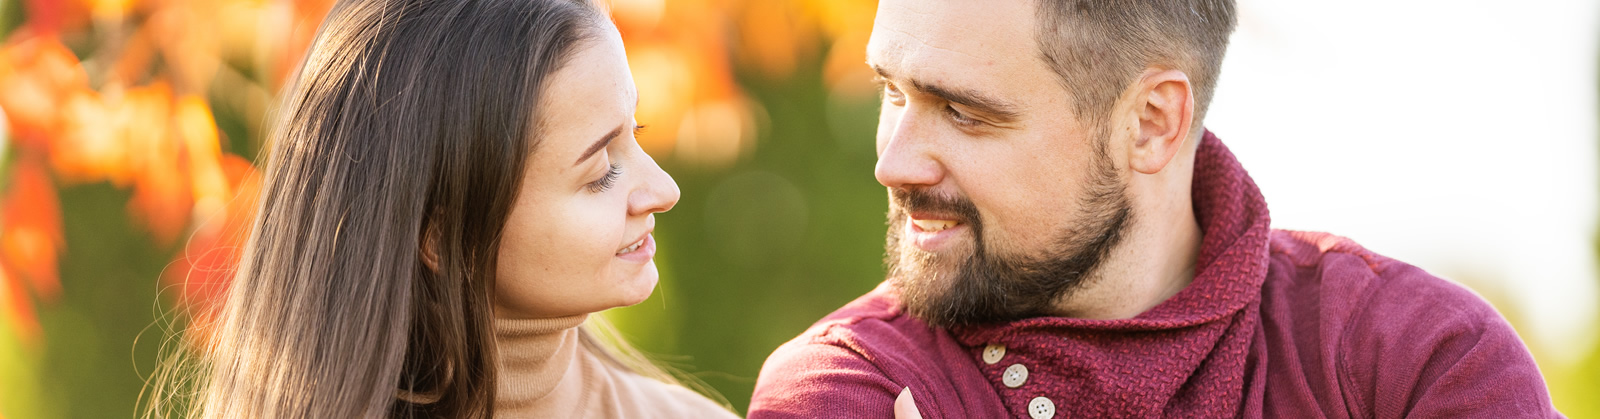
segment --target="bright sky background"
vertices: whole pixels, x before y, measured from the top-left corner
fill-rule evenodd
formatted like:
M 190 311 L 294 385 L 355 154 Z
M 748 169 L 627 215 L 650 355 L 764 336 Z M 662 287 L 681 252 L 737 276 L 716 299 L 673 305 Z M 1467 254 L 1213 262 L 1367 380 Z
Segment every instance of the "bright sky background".
M 1600 3 L 1592 0 L 1533 0 L 1509 3 L 1480 0 L 1350 0 L 1330 2 L 1239 0 L 1240 18 L 1207 125 L 1229 145 L 1262 188 L 1277 228 L 1328 231 L 1354 239 L 1368 248 L 1494 295 L 1508 316 L 1518 319 L 1524 337 L 1560 360 L 1569 361 L 1595 341 L 1596 298 L 1600 296 L 1593 243 L 1597 210 L 1597 81 L 1596 54 L 1600 49 Z

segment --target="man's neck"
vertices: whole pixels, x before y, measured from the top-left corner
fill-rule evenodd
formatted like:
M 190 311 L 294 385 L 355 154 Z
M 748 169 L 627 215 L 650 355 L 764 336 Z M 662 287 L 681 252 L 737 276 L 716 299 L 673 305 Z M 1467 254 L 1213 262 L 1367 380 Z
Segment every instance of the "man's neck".
M 1057 316 L 1094 319 L 1122 319 L 1136 317 L 1179 293 L 1193 280 L 1202 236 L 1192 205 L 1190 185 L 1192 181 L 1194 149 L 1191 148 L 1176 158 L 1170 171 L 1130 186 L 1134 215 L 1123 240 L 1086 280 L 1081 288 L 1065 295 L 1055 303 Z

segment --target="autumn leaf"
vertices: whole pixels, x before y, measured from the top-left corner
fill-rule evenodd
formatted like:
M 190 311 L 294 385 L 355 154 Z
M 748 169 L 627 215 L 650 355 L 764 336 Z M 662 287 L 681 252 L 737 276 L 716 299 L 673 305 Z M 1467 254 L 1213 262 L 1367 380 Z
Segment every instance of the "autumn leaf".
M 248 161 L 233 155 L 223 155 L 218 165 L 226 178 L 228 196 L 222 210 L 202 220 L 182 252 L 163 276 L 164 283 L 177 286 L 180 290 L 179 301 L 193 317 L 192 323 L 202 332 L 222 302 L 255 218 L 256 204 L 261 186 L 260 175 Z
M 32 342 L 36 341 L 40 332 L 40 326 L 34 312 L 34 306 L 24 288 L 24 284 L 10 275 L 4 264 L 0 262 L 0 308 L 4 308 L 0 314 L 4 316 L 18 336 L 25 342 Z
M 131 174 L 128 157 L 130 144 L 124 136 L 125 127 L 134 117 L 132 108 L 118 103 L 108 103 L 99 92 L 84 88 L 66 94 L 63 98 L 58 121 L 52 143 L 51 163 L 56 172 L 68 183 L 84 183 L 102 181 L 109 181 L 118 186 L 125 186 L 130 182 Z
M 746 3 L 738 25 L 741 30 L 739 56 L 749 65 L 758 69 L 767 76 L 774 79 L 786 79 L 792 75 L 798 62 L 809 59 L 815 52 L 817 37 L 814 22 L 804 18 L 790 1 L 756 1 Z
M 0 51 L 0 108 L 4 109 L 14 137 L 23 146 L 43 152 L 48 149 L 48 140 L 56 134 L 58 112 L 63 106 L 65 101 L 76 93 L 88 89 L 88 75 L 74 54 L 57 39 L 51 36 L 36 36 L 20 31 Z
M 78 29 L 89 22 L 89 9 L 83 1 L 77 0 L 25 0 L 24 4 L 28 19 L 25 24 L 27 28 L 44 36 L 54 36 L 64 31 Z
M 119 133 L 129 145 L 129 161 L 134 193 L 128 205 L 130 213 L 139 224 L 147 229 L 160 246 L 171 246 L 186 229 L 193 209 L 193 198 L 189 175 L 185 162 L 186 146 L 174 129 L 174 100 L 172 90 L 162 83 L 127 90 L 120 105 L 128 108 L 132 116 Z
M 42 300 L 53 300 L 60 292 L 58 260 L 65 247 L 60 205 L 54 185 L 44 167 L 28 159 L 20 159 L 12 169 L 9 186 L 0 205 L 0 263 L 9 268 L 13 282 L 25 282 Z M 25 296 L 12 295 L 14 300 Z

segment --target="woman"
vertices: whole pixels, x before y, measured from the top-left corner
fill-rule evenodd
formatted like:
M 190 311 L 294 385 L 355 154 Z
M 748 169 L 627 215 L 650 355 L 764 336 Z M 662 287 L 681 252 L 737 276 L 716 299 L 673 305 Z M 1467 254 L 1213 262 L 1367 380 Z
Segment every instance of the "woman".
M 633 115 L 637 99 L 618 32 L 595 6 L 576 0 L 343 0 L 332 9 L 285 100 L 265 174 L 260 211 L 214 333 L 197 366 L 196 400 L 156 399 L 155 412 L 183 409 L 206 418 L 486 417 L 734 417 L 726 408 L 678 385 L 627 350 L 602 345 L 584 323 L 590 313 L 644 301 L 655 285 L 653 214 L 669 210 L 679 197 L 676 185 L 636 144 Z

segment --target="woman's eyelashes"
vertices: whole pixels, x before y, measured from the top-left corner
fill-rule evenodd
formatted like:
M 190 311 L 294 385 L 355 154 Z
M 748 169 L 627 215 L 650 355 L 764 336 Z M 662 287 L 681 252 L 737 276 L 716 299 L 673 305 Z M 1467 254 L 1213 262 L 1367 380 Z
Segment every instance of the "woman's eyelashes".
M 606 191 L 613 187 L 622 173 L 621 164 L 613 163 L 608 171 L 599 179 L 586 185 L 586 188 L 593 193 L 598 193 Z
M 584 187 L 592 193 L 598 193 L 606 191 L 613 187 L 622 173 L 621 165 L 617 163 L 613 163 L 609 166 L 609 170 L 598 180 L 589 183 Z M 647 126 L 640 124 L 636 124 L 633 130 L 634 136 L 637 138 L 644 130 Z

